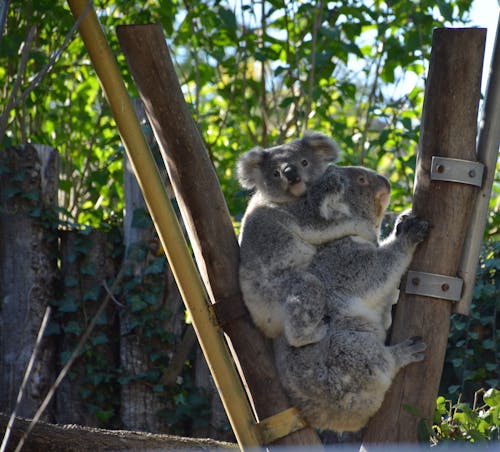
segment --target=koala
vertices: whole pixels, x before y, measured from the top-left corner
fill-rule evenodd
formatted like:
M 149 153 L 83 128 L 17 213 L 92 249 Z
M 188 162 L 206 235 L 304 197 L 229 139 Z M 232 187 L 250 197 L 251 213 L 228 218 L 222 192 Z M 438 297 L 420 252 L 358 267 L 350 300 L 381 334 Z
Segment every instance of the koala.
M 255 191 L 246 214 L 250 214 L 252 209 L 260 205 L 279 204 L 289 202 L 305 194 L 309 185 L 320 177 L 328 166 L 338 160 L 340 151 L 337 144 L 325 135 L 315 132 L 307 132 L 303 138 L 294 140 L 289 143 L 266 149 L 258 147 L 244 153 L 237 162 L 237 173 L 240 184 L 244 188 Z
M 348 210 L 357 206 L 339 203 L 340 212 L 338 221 L 315 215 L 313 204 L 309 202 L 308 190 L 338 158 L 339 150 L 336 144 L 323 134 L 312 132 L 290 143 L 267 149 L 256 148 L 245 153 L 238 162 L 237 171 L 240 183 L 243 187 L 255 190 L 242 221 L 240 237 L 240 259 L 239 278 L 244 301 L 256 326 L 267 336 L 273 338 L 284 333 L 291 345 L 300 346 L 319 341 L 326 334 L 327 324 L 321 324 L 323 316 L 320 310 L 305 304 L 296 304 L 290 309 L 286 308 L 286 295 L 291 286 L 301 288 L 308 286 L 310 291 L 321 290 L 319 281 L 303 271 L 307 266 L 316 252 L 318 246 L 357 231 L 361 236 L 366 235 L 372 240 L 373 230 L 357 220 L 349 221 Z M 313 316 L 306 322 L 309 327 L 306 332 L 302 327 L 303 322 L 297 319 Z M 333 191 L 329 199 L 331 212 L 335 211 Z
M 343 213 L 352 219 L 356 217 L 366 224 L 371 224 L 372 237 L 351 234 L 320 246 L 304 271 L 320 282 L 322 302 L 316 303 L 312 298 L 318 294 L 310 291 L 310 286 L 296 287 L 287 293 L 296 303 L 320 306 L 327 332 L 319 341 L 302 347 L 292 347 L 284 336 L 277 337 L 273 343 L 276 364 L 281 381 L 292 402 L 312 427 L 340 432 L 360 430 L 380 407 L 385 394 L 399 370 L 410 363 L 420 361 L 424 358 L 425 345 L 420 338 L 414 337 L 393 346 L 385 346 L 385 340 L 388 315 L 401 278 L 410 262 L 417 245 L 427 237 L 430 223 L 407 214 L 400 218 L 391 236 L 381 243 L 377 240 L 382 216 L 388 204 L 387 190 L 378 188 L 382 177 L 364 169 L 353 167 L 331 167 L 309 191 L 310 202 L 318 216 L 336 218 Z M 351 207 L 347 199 L 359 199 Z M 339 192 L 339 176 L 343 183 Z

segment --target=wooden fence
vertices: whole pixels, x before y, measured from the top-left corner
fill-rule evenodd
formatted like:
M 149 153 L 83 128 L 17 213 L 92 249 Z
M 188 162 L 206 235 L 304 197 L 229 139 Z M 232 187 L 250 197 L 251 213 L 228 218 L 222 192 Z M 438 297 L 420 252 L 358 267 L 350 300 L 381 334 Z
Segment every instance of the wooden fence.
M 124 185 L 126 210 L 123 231 L 116 228 L 90 231 L 86 228 L 60 229 L 57 215 L 58 165 L 59 158 L 56 150 L 47 146 L 24 145 L 3 150 L 0 157 L 0 412 L 10 414 L 15 407 L 19 386 L 33 350 L 43 315 L 48 305 L 52 307 L 51 318 L 22 400 L 17 410 L 19 416 L 32 418 L 64 364 L 74 351 L 79 339 L 106 298 L 110 299 L 81 355 L 59 388 L 43 419 L 51 422 L 86 425 L 234 439 L 204 360 L 196 358 L 195 337 L 192 327 L 186 323 L 183 305 L 151 223 L 133 222 L 134 213 L 146 212 L 143 199 L 134 177 L 127 170 Z M 194 393 L 198 400 L 186 400 L 183 407 L 182 397 L 193 397 Z

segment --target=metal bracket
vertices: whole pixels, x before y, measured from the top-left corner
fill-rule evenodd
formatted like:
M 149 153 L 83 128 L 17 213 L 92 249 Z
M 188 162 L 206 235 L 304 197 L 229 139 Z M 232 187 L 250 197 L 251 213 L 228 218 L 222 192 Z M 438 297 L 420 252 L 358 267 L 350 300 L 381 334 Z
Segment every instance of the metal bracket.
M 455 182 L 481 187 L 483 179 L 484 165 L 479 162 L 457 159 L 433 156 L 431 164 L 431 180 Z
M 460 301 L 463 285 L 463 280 L 460 278 L 422 272 L 413 271 L 409 271 L 407 276 L 405 292 L 408 294 L 420 295 L 434 298 L 438 298 L 453 301 Z

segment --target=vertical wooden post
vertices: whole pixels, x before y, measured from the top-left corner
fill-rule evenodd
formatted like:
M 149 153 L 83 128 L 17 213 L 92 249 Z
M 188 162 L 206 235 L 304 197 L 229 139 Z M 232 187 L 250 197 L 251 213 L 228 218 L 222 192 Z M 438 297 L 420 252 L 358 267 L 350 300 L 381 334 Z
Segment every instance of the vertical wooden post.
M 0 367 L 0 410 L 10 412 L 14 408 L 18 391 L 27 365 L 30 359 L 46 307 L 55 299 L 55 283 L 57 276 L 57 232 L 44 225 L 42 215 L 55 208 L 57 203 L 59 155 L 55 149 L 42 145 L 27 145 L 3 149 L 0 153 Z M 42 342 L 37 358 L 37 364 L 33 370 L 17 413 L 21 416 L 31 417 L 40 405 L 54 378 L 55 358 L 55 344 L 53 338 L 47 336 Z M 52 419 L 53 414 L 46 414 L 45 419 Z
M 432 226 L 430 237 L 417 250 L 410 269 L 439 275 L 456 276 L 470 216 L 478 188 L 468 184 L 431 180 L 430 173 L 432 156 L 476 161 L 476 143 L 477 121 L 485 37 L 485 29 L 436 29 L 433 35 L 432 51 L 424 104 L 417 167 L 413 211 L 417 216 L 431 220 Z M 417 442 L 419 423 L 423 419 L 429 426 L 432 422 L 446 348 L 452 303 L 443 299 L 404 294 L 404 284 L 394 320 L 391 343 L 397 343 L 411 336 L 422 336 L 428 346 L 425 361 L 408 366 L 399 373 L 386 397 L 382 407 L 370 422 L 364 439 L 364 443 L 391 442 Z M 417 416 L 404 408 L 408 405 Z
M 243 306 L 238 281 L 239 249 L 225 201 L 212 165 L 202 140 L 187 107 L 174 69 L 161 26 L 155 25 L 120 26 L 117 31 L 120 44 L 125 54 L 156 137 L 162 151 L 190 239 L 199 268 L 212 301 L 226 307 L 231 319 L 224 327 L 236 353 L 258 420 L 262 420 L 289 408 L 289 401 L 279 382 L 268 342 L 256 329 Z M 303 428 L 278 440 L 275 444 L 321 444 L 316 434 L 311 428 Z

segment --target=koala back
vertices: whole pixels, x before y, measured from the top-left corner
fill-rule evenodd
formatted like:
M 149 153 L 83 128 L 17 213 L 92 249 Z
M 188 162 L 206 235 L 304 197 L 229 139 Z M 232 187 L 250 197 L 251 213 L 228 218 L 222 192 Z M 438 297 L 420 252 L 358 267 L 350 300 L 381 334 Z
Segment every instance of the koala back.
M 339 156 L 339 148 L 333 140 L 323 134 L 315 132 L 308 132 L 303 137 L 285 144 L 266 149 L 258 147 L 248 151 L 241 156 L 237 163 L 237 175 L 242 188 L 253 190 L 266 202 L 281 203 L 290 201 L 305 194 L 311 183 L 318 179 L 329 165 L 337 160 Z

